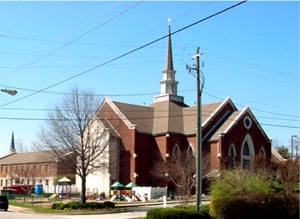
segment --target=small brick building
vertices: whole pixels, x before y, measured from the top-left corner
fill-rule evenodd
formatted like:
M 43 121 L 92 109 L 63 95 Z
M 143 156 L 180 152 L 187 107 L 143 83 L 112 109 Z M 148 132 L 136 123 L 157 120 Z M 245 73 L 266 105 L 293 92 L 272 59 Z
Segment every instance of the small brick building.
M 36 184 L 42 184 L 45 193 L 50 187 L 52 188 L 56 177 L 65 175 L 66 174 L 71 175 L 75 175 L 74 171 L 70 170 L 70 168 L 66 167 L 60 163 L 60 161 L 55 159 L 51 157 L 45 152 L 37 151 L 39 152 L 34 152 L 18 153 L 15 148 L 14 143 L 14 136 L 12 133 L 12 137 L 10 149 L 10 153 L 5 156 L 0 158 L 0 190 L 8 187 L 23 186 L 32 186 L 33 189 Z M 29 192 L 24 190 L 23 193 Z

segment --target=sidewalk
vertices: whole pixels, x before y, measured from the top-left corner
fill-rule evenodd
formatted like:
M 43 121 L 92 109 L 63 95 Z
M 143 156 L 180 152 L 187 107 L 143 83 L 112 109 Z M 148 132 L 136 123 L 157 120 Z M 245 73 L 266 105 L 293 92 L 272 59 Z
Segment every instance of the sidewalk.
M 32 213 L 34 212 L 30 209 L 28 208 L 18 207 L 20 206 L 9 205 L 8 211 L 10 211 L 22 213 Z

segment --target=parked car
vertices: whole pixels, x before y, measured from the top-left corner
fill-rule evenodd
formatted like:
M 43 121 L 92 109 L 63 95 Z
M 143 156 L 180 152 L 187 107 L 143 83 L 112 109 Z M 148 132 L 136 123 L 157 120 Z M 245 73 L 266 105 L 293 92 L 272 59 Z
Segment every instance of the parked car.
M 6 212 L 8 210 L 9 204 L 7 196 L 3 195 L 0 195 L 0 209 L 4 209 Z

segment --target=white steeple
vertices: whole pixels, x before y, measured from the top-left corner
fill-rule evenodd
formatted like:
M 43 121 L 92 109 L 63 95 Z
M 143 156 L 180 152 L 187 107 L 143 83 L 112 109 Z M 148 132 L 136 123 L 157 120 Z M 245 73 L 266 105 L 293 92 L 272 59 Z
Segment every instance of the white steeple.
M 178 96 L 177 93 L 177 87 L 178 81 L 175 80 L 175 74 L 176 72 L 173 67 L 172 45 L 171 40 L 171 35 L 170 18 L 168 28 L 169 32 L 167 44 L 166 60 L 165 69 L 166 70 L 162 71 L 163 75 L 163 79 L 160 83 L 160 95 L 156 96 L 155 97 L 154 102 L 167 101 L 173 101 L 182 103 L 184 102 L 184 98 L 182 96 Z

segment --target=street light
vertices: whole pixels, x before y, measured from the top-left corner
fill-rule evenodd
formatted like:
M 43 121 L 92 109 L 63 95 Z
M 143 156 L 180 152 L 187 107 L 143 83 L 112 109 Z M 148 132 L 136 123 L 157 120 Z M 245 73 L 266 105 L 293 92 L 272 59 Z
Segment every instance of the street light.
M 292 135 L 291 138 L 291 148 L 292 154 L 291 159 L 293 160 L 294 155 L 293 157 L 294 154 L 293 149 L 294 148 L 293 143 L 293 138 L 296 138 L 298 136 L 296 135 Z
M 15 90 L 5 89 L 1 89 L 1 92 L 7 93 L 13 96 L 17 94 L 18 92 Z

